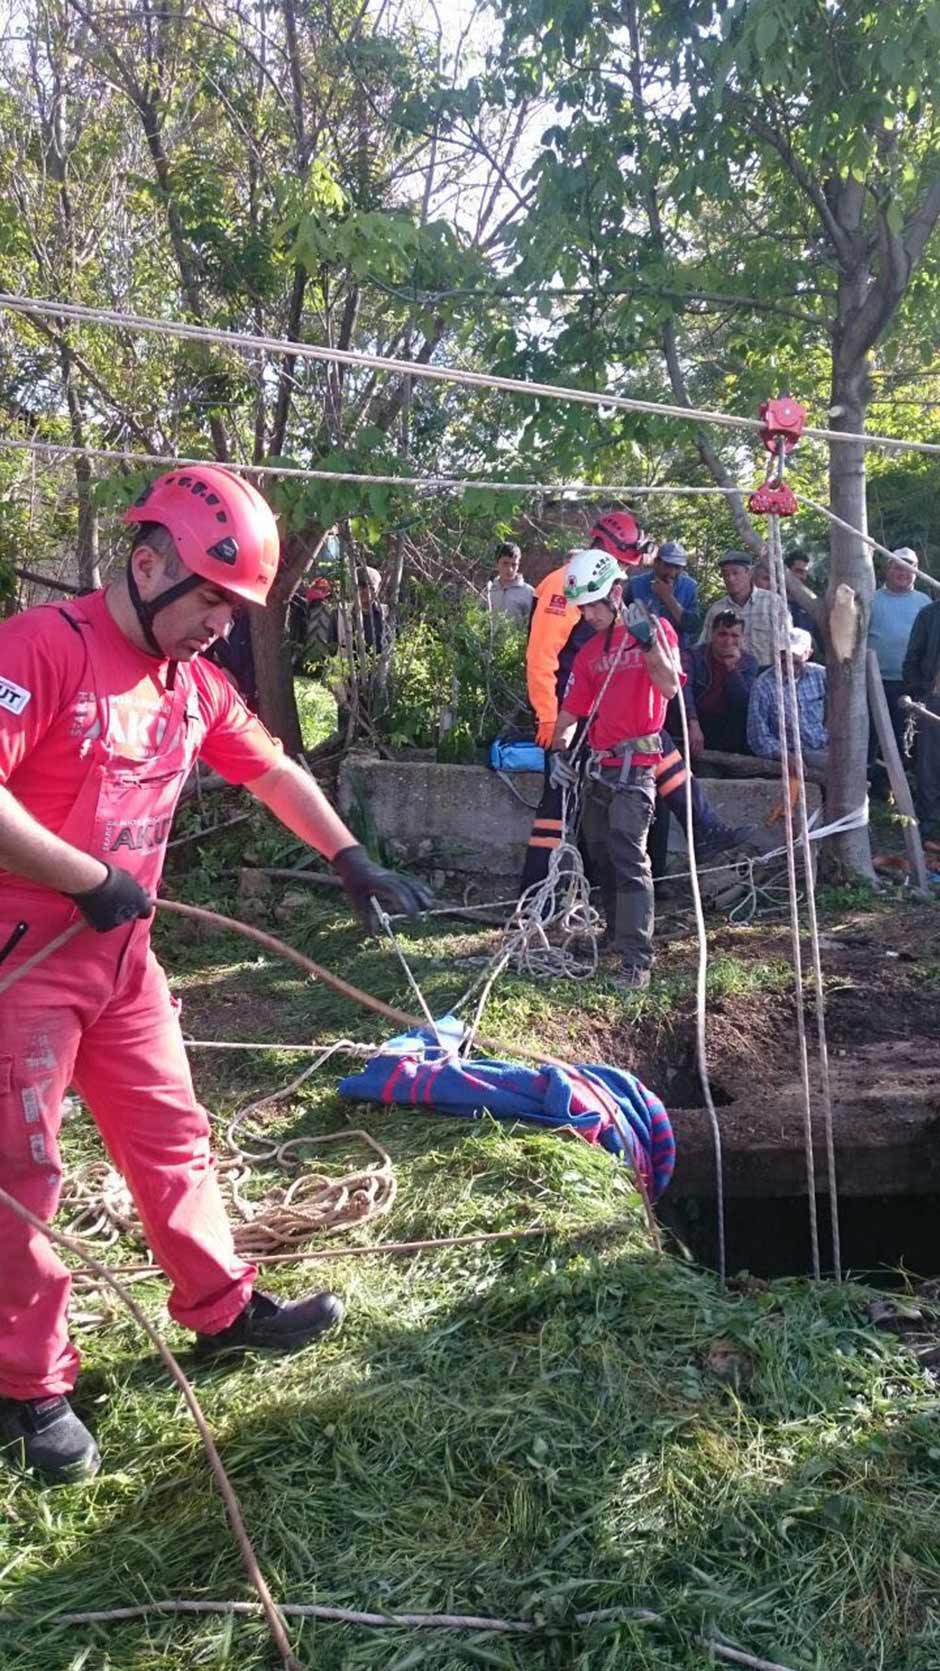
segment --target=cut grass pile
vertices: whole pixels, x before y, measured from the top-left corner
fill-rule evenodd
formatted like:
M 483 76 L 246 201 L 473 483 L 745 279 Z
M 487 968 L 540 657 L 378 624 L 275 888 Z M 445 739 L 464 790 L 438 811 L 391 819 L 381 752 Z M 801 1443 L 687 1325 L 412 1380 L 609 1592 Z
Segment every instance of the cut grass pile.
M 268 1580 L 279 1599 L 394 1611 L 450 1611 L 542 1620 L 534 1638 L 290 1622 L 300 1662 L 323 1671 L 450 1671 L 480 1665 L 535 1671 L 697 1671 L 712 1662 L 700 1639 L 713 1635 L 800 1671 L 925 1671 L 940 1666 L 940 1403 L 935 1382 L 897 1342 L 864 1326 L 862 1289 L 788 1280 L 721 1292 L 711 1274 L 652 1252 L 627 1175 L 604 1155 L 548 1134 L 340 1104 L 331 1064 L 264 1122 L 285 1137 L 362 1123 L 392 1152 L 400 1187 L 394 1212 L 355 1239 L 388 1240 L 547 1224 L 545 1240 L 437 1251 L 415 1258 L 344 1259 L 280 1269 L 270 1285 L 290 1294 L 326 1279 L 347 1299 L 348 1317 L 338 1336 L 293 1359 L 196 1368 L 181 1331 L 166 1325 L 213 1427 Z M 174 1597 L 245 1598 L 245 1579 L 198 1441 L 176 1393 L 116 1301 L 102 1296 L 77 1308 L 106 1314 L 107 1326 L 78 1330 L 86 1364 L 77 1403 L 99 1438 L 106 1470 L 93 1485 L 47 1492 L 0 1472 L 0 1661 L 5 1671 L 150 1671 L 196 1666 L 258 1671 L 275 1663 L 263 1625 L 251 1619 L 157 1617 L 103 1628 L 57 1626 L 56 1613 Z M 202 1037 L 296 1040 L 378 1036 L 379 1022 L 224 937 L 182 941 L 163 924 L 158 931 L 190 1031 Z M 501 983 L 485 1026 L 508 1043 L 567 1038 L 573 1057 L 596 1036 L 669 1011 L 685 989 L 677 976 L 627 1005 L 608 989 Z M 337 900 L 326 898 L 281 932 L 357 983 L 410 1008 L 401 972 L 388 947 L 361 944 Z M 290 1078 L 296 1057 L 194 1053 L 197 1085 L 220 1124 L 243 1101 Z M 411 930 L 406 940 L 433 1006 L 445 1008 L 476 971 L 455 972 L 452 957 L 480 947 L 474 929 L 440 930 Z M 713 975 L 728 993 L 779 991 L 785 975 L 773 962 L 744 973 L 730 957 Z M 653 1609 L 665 1622 L 574 1626 L 575 1613 L 609 1607 Z M 66 1125 L 69 1157 L 97 1152 L 85 1119 Z M 165 1290 L 150 1282 L 136 1290 L 159 1320 Z

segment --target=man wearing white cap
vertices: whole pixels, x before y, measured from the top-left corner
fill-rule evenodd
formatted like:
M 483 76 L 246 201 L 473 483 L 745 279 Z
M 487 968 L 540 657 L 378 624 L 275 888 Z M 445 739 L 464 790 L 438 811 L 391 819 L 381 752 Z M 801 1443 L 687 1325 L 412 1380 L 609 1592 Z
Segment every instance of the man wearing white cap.
M 827 679 L 825 667 L 810 660 L 812 649 L 811 635 L 803 628 L 789 628 L 789 642 L 793 657 L 796 680 L 797 720 L 804 764 L 823 769 L 828 766 L 829 734 L 826 722 Z M 749 703 L 747 729 L 748 745 L 754 755 L 779 760 L 783 751 L 791 756 L 795 731 L 790 692 L 785 683 L 784 705 L 786 716 L 785 737 L 781 738 L 775 670 L 771 667 L 759 676 L 753 686 Z
M 915 620 L 929 602 L 925 594 L 914 589 L 919 566 L 917 553 L 909 547 L 901 547 L 888 559 L 883 583 L 874 593 L 869 624 L 868 646 L 875 652 L 882 679 L 893 729 L 902 757 L 905 720 L 898 708 L 898 702 L 904 692 L 903 665 Z M 886 795 L 888 778 L 881 766 L 872 771 L 872 791 Z M 874 764 L 878 753 L 877 736 L 872 724 L 868 759 Z

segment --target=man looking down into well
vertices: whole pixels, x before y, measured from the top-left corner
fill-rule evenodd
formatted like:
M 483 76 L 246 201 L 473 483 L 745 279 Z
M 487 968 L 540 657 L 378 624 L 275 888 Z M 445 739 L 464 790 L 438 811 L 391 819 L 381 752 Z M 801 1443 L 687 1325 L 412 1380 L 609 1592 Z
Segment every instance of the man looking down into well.
M 277 569 L 279 544 L 274 517 L 259 492 L 223 468 L 201 466 L 170 471 L 151 484 L 123 518 L 136 528 L 124 577 L 71 605 L 37 607 L 0 624 L 0 980 L 9 975 L 75 921 L 89 927 L 4 992 L 0 1005 L 0 1174 L 5 1189 L 46 1223 L 56 1213 L 62 1173 L 58 1142 L 62 1096 L 72 1083 L 89 1106 L 113 1160 L 131 1188 L 147 1239 L 172 1284 L 168 1311 L 205 1349 L 298 1348 L 335 1325 L 342 1303 L 328 1292 L 282 1302 L 255 1290 L 255 1267 L 235 1252 L 210 1152 L 208 1117 L 195 1098 L 175 1004 L 149 943 L 150 920 L 178 795 L 197 757 L 252 794 L 288 829 L 331 861 L 360 920 L 367 924 L 373 895 L 387 911 L 414 913 L 429 903 L 426 889 L 375 866 L 313 782 L 251 713 L 224 674 L 199 654 L 228 632 L 242 603 L 264 604 Z M 70 1275 L 47 1240 L 0 1206 L 0 1432 L 9 1454 L 58 1481 L 88 1477 L 101 1465 L 95 1442 L 68 1402 L 80 1363 L 67 1331 Z
M 560 785 L 575 779 L 576 769 L 567 756 L 579 720 L 589 717 L 588 736 L 592 759 L 586 782 L 583 828 L 591 862 L 602 893 L 608 940 L 621 963 L 617 984 L 629 990 L 648 986 L 653 959 L 654 891 L 647 839 L 656 799 L 655 768 L 661 752 L 660 738 L 667 702 L 680 691 L 677 632 L 667 620 L 656 620 L 637 604 L 621 619 L 624 582 L 618 562 L 601 550 L 573 552 L 565 579 L 565 596 L 578 607 L 593 636 L 577 651 L 552 738 L 554 782 Z

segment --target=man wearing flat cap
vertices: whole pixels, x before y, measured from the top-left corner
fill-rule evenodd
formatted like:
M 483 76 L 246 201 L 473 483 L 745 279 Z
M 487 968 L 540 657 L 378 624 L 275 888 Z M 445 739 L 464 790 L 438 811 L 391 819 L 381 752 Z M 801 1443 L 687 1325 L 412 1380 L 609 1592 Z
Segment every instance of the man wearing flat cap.
M 730 550 L 723 555 L 719 566 L 726 591 L 708 610 L 698 643 L 709 643 L 715 616 L 732 611 L 744 622 L 743 649 L 754 656 L 761 670 L 773 665 L 774 614 L 777 613 L 780 635 L 789 631 L 790 620 L 786 605 L 771 592 L 754 585 L 754 558 L 749 552 Z

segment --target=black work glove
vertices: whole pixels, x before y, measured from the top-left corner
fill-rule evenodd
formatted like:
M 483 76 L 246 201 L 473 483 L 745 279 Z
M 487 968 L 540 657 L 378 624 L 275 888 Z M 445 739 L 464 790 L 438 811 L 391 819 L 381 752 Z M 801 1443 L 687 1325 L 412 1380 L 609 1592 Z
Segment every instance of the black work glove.
M 380 906 L 389 914 L 415 915 L 429 908 L 433 902 L 433 894 L 423 883 L 386 869 L 374 863 L 362 845 L 355 845 L 338 852 L 332 862 L 355 914 L 362 926 L 370 933 L 377 932 L 379 925 L 370 904 L 370 897 L 374 896 Z
M 68 894 L 82 913 L 88 923 L 99 933 L 107 932 L 138 918 L 147 918 L 153 914 L 154 901 L 131 875 L 123 869 L 108 865 L 108 874 L 104 881 L 94 889 L 80 893 Z

